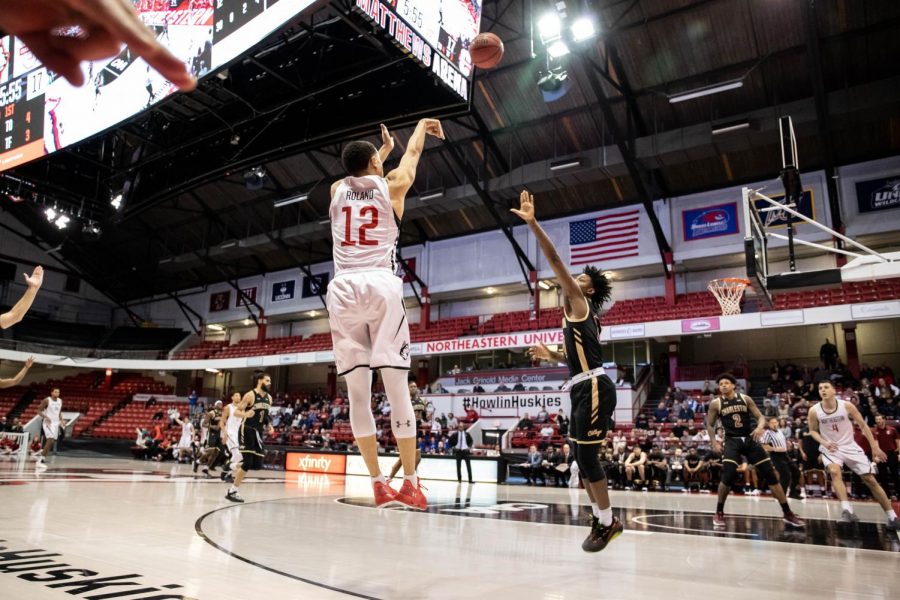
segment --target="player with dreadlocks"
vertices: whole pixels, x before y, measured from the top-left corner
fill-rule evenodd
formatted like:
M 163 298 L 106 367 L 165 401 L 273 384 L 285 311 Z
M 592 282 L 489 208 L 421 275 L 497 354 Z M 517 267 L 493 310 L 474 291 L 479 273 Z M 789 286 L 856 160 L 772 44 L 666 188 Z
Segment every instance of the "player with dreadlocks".
M 572 411 L 570 436 L 575 443 L 575 457 L 588 494 L 591 500 L 593 514 L 591 531 L 582 544 L 583 551 L 592 552 L 600 551 L 624 530 L 620 520 L 612 515 L 605 472 L 600 463 L 598 451 L 612 423 L 612 417 L 616 404 L 616 386 L 603 370 L 600 340 L 600 307 L 610 298 L 611 290 L 607 277 L 596 267 L 588 266 L 577 276 L 571 275 L 550 239 L 535 218 L 533 196 L 524 190 L 520 197 L 520 207 L 511 211 L 525 221 L 536 238 L 562 289 L 564 297 L 564 313 L 563 328 L 565 353 L 555 352 L 540 343 L 527 351 L 533 359 L 563 361 L 569 366 L 571 378 L 563 388 L 570 391 Z

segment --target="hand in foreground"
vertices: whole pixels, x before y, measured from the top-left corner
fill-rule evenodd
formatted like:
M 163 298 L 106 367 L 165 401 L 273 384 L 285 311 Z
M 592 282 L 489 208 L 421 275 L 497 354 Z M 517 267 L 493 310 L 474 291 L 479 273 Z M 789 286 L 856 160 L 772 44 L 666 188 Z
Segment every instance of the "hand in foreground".
M 393 150 L 395 144 L 393 136 L 389 132 L 387 128 L 384 124 L 380 125 L 381 130 L 382 142 L 383 146 L 389 151 Z
M 538 360 L 551 360 L 550 350 L 542 343 L 538 341 L 538 344 L 527 349 L 525 354 L 530 358 Z
M 534 197 L 527 190 L 523 190 L 520 195 L 520 205 L 519 209 L 511 209 L 511 212 L 523 219 L 527 223 L 531 223 L 535 221 L 534 206 Z
M 422 121 L 425 125 L 425 132 L 429 135 L 436 137 L 442 140 L 445 138 L 441 122 L 436 119 L 422 119 Z
M 60 74 L 75 86 L 81 86 L 85 81 L 79 63 L 115 56 L 125 44 L 165 77 L 180 88 L 188 91 L 196 87 L 196 80 L 187 70 L 185 64 L 157 41 L 154 33 L 141 22 L 132 4 L 127 0 L 5 0 L 0 20 L 0 24 L 8 33 L 18 36 L 47 68 Z M 81 30 L 80 34 L 70 35 L 67 31 L 76 26 Z
M 26 273 L 24 276 L 28 287 L 37 289 L 41 287 L 43 280 L 43 268 L 40 266 L 36 266 L 33 272 L 30 276 Z

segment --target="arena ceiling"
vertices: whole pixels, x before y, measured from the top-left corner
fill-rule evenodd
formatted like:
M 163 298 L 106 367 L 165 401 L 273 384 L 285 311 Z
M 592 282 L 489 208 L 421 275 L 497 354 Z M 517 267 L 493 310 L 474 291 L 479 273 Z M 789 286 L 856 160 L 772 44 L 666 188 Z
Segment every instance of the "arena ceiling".
M 485 0 L 481 30 L 494 32 L 505 41 L 506 55 L 498 69 L 476 72 L 469 106 L 460 103 L 341 0 L 333 0 L 304 15 L 217 76 L 207 77 L 192 94 L 177 94 L 127 124 L 80 145 L 2 175 L 8 194 L 30 195 L 38 200 L 1 205 L 31 230 L 30 237 L 119 303 L 330 260 L 330 233 L 326 224 L 329 183 L 341 177 L 339 153 L 343 141 L 368 134 L 374 142 L 379 121 L 391 126 L 399 143 L 393 159 L 397 160 L 417 118 L 426 114 L 444 118 L 447 142 L 429 141 L 407 209 L 401 243 L 405 246 L 517 224 L 508 212 L 523 185 L 538 194 L 542 219 L 776 178 L 780 164 L 776 117 L 791 114 L 797 131 L 802 171 L 821 169 L 896 154 L 900 147 L 900 3 L 889 0 L 622 0 L 568 1 L 573 10 L 583 6 L 599 15 L 600 36 L 565 61 L 570 83 L 567 95 L 552 103 L 545 102 L 536 84 L 545 59 L 531 57 L 531 1 Z M 71 203 L 101 224 L 100 239 L 87 238 L 79 229 L 57 231 L 42 218 L 42 201 Z M 672 104 L 672 94 L 741 79 L 740 89 Z M 263 189 L 246 188 L 243 174 L 257 166 L 268 172 Z M 126 189 L 125 209 L 115 213 L 108 204 L 111 191 Z M 714 136 L 713 128 L 747 119 L 749 128 Z M 307 200 L 276 209 L 276 199 L 309 193 Z M 549 169 L 562 158 L 579 166 L 562 170 Z M 533 12 L 543 12 L 549 3 L 534 0 Z

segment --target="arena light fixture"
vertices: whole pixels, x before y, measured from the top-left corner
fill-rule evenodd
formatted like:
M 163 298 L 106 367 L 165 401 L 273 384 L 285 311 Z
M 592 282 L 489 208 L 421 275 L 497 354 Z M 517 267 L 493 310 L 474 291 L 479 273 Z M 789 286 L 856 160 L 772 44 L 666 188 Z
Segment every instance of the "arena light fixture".
M 309 194 L 304 193 L 291 197 L 283 199 L 276 200 L 274 203 L 274 208 L 279 208 L 308 200 Z
M 427 191 L 420 195 L 419 198 L 422 201 L 426 201 L 438 199 L 444 197 L 444 188 L 434 189 L 436 190 Z
M 315 310 L 311 310 L 306 314 L 310 317 L 317 317 L 319 314 L 319 312 Z
M 559 15 L 555 12 L 548 12 L 539 19 L 538 24 L 538 29 L 541 39 L 544 44 L 548 44 L 560 38 L 561 30 L 561 21 Z
M 48 207 L 44 212 L 47 219 L 51 223 L 55 221 L 59 214 L 53 207 Z
M 243 319 L 242 324 L 245 326 L 249 326 L 253 323 L 251 319 Z
M 209 373 L 216 374 L 220 373 L 221 372 L 217 369 L 213 368 L 205 368 L 204 370 Z
M 723 92 L 739 88 L 743 86 L 743 80 L 740 79 L 686 91 L 668 96 L 669 103 L 677 103 Z
M 596 34 L 596 29 L 594 21 L 590 16 L 583 16 L 574 21 L 570 29 L 573 38 L 575 42 L 581 42 L 594 37 Z
M 219 324 L 209 324 L 205 327 L 210 330 L 215 331 L 225 331 L 225 327 Z
M 582 162 L 582 158 L 574 158 L 572 159 L 568 159 L 557 161 L 551 162 L 549 168 L 552 171 L 557 171 L 564 170 L 581 166 Z
M 547 48 L 548 55 L 552 58 L 557 59 L 569 54 L 570 50 L 567 44 L 561 39 L 550 44 Z
M 497 291 L 497 289 L 493 287 L 488 287 L 484 290 L 486 294 L 491 295 L 495 294 Z
M 545 280 L 541 280 L 538 284 L 541 289 L 545 290 L 549 290 L 551 289 L 551 285 Z
M 723 123 L 712 128 L 712 135 L 719 135 L 751 128 L 751 123 L 747 119 L 742 121 L 738 121 L 727 123 Z
M 116 210 L 120 210 L 122 206 L 123 202 L 123 194 L 120 192 L 111 195 L 110 202 L 111 206 Z
M 55 221 L 54 224 L 57 228 L 61 230 L 66 228 L 70 222 L 70 218 L 66 215 L 59 215 Z
M 220 245 L 220 249 L 227 249 L 235 247 L 239 244 L 237 240 L 231 240 Z

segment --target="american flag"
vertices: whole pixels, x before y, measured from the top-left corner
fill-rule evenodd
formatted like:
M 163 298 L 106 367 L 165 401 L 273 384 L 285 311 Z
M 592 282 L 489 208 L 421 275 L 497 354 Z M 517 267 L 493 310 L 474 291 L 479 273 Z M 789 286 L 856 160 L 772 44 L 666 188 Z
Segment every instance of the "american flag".
M 588 264 L 600 261 L 606 261 L 630 257 L 639 256 L 639 228 L 640 208 L 616 213 L 611 213 L 589 219 L 570 222 L 570 265 Z

